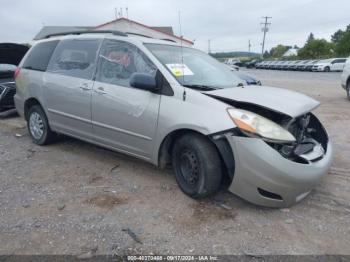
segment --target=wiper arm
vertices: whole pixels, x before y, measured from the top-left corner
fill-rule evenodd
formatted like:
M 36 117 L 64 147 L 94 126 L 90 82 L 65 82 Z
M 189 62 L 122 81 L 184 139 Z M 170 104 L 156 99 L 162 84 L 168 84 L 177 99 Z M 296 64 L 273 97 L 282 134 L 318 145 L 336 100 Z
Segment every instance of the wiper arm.
M 182 86 L 192 88 L 194 89 L 205 90 L 216 90 L 217 88 L 210 86 L 204 85 L 190 84 L 186 84 Z

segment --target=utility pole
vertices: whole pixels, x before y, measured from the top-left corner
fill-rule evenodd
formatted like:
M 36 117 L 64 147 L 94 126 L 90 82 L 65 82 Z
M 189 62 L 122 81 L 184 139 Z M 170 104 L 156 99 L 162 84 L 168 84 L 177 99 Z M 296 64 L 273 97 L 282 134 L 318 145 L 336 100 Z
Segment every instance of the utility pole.
M 262 53 L 261 55 L 263 59 L 265 44 L 266 33 L 268 32 L 269 28 L 269 27 L 271 24 L 271 23 L 267 21 L 273 17 L 265 16 L 261 18 L 265 19 L 263 20 L 265 21 L 260 24 L 263 25 L 262 32 L 263 30 L 263 38 L 262 49 Z
M 208 54 L 212 53 L 211 52 L 211 39 L 208 39 Z
M 251 51 L 251 41 L 249 39 L 248 44 L 248 48 L 250 54 Z

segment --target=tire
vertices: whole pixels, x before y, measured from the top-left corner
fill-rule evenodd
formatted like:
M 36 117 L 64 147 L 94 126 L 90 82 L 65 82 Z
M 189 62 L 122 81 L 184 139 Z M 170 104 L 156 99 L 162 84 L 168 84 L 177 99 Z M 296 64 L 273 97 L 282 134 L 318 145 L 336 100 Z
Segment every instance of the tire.
M 347 94 L 347 97 L 350 102 L 350 80 L 347 84 L 346 90 Z
M 34 105 L 29 109 L 28 114 L 27 126 L 29 134 L 35 144 L 41 145 L 45 145 L 48 144 L 53 141 L 56 136 L 56 134 L 52 132 L 49 126 L 47 118 L 45 113 L 42 108 L 38 105 Z
M 330 67 L 326 66 L 324 69 L 324 72 L 330 72 Z
M 195 199 L 199 199 L 214 195 L 220 188 L 222 177 L 222 170 L 220 157 L 216 148 L 207 138 L 194 134 L 186 134 L 175 141 L 172 152 L 172 164 L 176 180 L 181 190 L 187 195 Z

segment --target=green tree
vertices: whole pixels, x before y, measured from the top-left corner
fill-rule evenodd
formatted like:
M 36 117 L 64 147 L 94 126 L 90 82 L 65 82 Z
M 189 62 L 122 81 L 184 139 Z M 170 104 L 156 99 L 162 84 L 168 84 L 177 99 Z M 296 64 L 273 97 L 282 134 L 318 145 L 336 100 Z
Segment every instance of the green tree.
M 331 37 L 331 41 L 335 43 L 339 42 L 339 41 L 343 35 L 344 33 L 344 31 L 340 30 L 336 31 Z
M 315 38 L 312 32 L 311 32 L 309 36 L 308 35 L 307 43 L 311 41 L 315 40 Z
M 333 54 L 334 44 L 327 41 L 328 40 L 322 39 L 316 39 L 312 37 L 311 38 L 311 33 L 306 43 L 303 48 L 299 49 L 298 52 L 298 56 L 303 59 L 312 59 L 327 58 L 332 56 Z
M 275 47 L 271 48 L 270 52 L 269 53 L 269 57 L 276 58 L 281 58 L 284 54 L 287 51 L 293 47 L 289 46 L 285 46 L 280 44 Z
M 350 55 L 350 25 L 348 25 L 345 31 L 341 30 L 336 31 L 332 36 L 331 38 L 333 43 L 334 43 L 334 49 L 337 56 L 342 56 L 346 57 Z

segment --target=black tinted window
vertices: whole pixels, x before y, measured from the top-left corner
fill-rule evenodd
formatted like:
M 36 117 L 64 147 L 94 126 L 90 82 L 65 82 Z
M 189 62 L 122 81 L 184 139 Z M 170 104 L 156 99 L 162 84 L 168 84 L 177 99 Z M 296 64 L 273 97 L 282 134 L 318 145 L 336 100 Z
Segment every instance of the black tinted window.
M 22 67 L 25 68 L 35 70 L 44 71 L 46 70 L 52 54 L 59 41 L 55 40 L 57 41 L 52 41 L 40 43 L 36 45 L 31 48 L 25 61 L 24 62 Z
M 91 79 L 93 75 L 95 69 L 95 65 L 97 57 L 97 53 L 101 40 L 97 39 L 74 39 L 72 40 L 64 40 L 59 43 L 51 59 L 48 67 L 48 71 L 54 73 L 75 77 L 87 79 Z
M 135 46 L 131 44 L 125 42 L 113 40 L 105 40 L 102 46 L 101 51 L 99 56 L 98 69 L 96 77 L 96 80 L 101 82 L 113 84 L 121 86 L 130 87 L 130 83 L 129 82 L 130 78 L 133 73 L 147 73 L 155 76 L 157 70 L 154 64 Z

